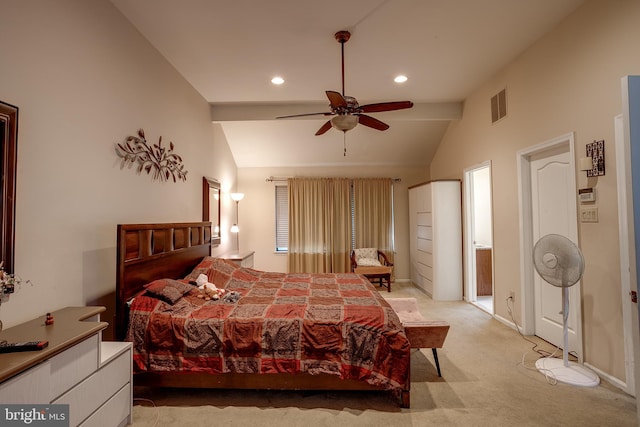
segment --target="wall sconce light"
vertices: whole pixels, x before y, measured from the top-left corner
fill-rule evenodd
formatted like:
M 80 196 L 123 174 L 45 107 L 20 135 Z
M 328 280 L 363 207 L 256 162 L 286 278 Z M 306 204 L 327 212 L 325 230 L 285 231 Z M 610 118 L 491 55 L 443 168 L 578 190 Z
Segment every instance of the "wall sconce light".
M 583 157 L 581 158 L 580 159 L 580 171 L 589 171 L 593 169 L 593 161 L 592 157 Z
M 601 176 L 605 175 L 605 160 L 604 139 L 599 141 L 595 141 L 586 145 L 586 153 L 587 157 L 580 159 L 580 168 L 582 171 L 586 171 L 587 177 Z
M 239 250 L 239 229 L 238 225 L 239 221 L 239 201 L 243 199 L 244 197 L 244 193 L 231 193 L 230 196 L 235 202 L 236 204 L 236 223 L 231 227 L 230 232 L 235 233 L 236 235 L 236 248 L 238 252 Z

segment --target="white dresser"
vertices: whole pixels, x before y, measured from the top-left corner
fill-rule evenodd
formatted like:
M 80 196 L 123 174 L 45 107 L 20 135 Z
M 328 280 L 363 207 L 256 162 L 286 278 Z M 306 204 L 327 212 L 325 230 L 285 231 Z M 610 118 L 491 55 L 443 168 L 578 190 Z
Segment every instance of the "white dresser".
M 461 209 L 461 186 L 459 180 L 433 181 L 415 186 L 409 188 L 410 242 L 411 274 L 411 280 L 435 300 L 461 300 L 463 287 L 462 280 L 462 232 Z
M 47 340 L 49 344 L 45 350 L 0 354 L 0 404 L 69 404 L 69 426 L 123 426 L 131 423 L 132 398 L 132 343 L 118 342 L 102 342 L 101 331 L 109 325 L 105 322 L 100 322 L 100 313 L 104 311 L 104 307 L 70 307 L 53 312 L 54 324 L 44 325 L 45 316 L 0 332 L 0 339 L 15 342 Z

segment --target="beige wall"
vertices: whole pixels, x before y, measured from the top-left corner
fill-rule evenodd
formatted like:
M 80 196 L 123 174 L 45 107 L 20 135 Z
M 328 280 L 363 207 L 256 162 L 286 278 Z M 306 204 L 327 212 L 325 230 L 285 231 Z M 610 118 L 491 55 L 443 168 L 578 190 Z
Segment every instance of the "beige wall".
M 0 99 L 19 107 L 16 238 L 15 268 L 19 275 L 32 281 L 33 286 L 24 286 L 1 306 L 0 316 L 7 327 L 68 305 L 114 304 L 117 223 L 191 221 L 201 220 L 201 188 L 203 175 L 219 178 L 228 188 L 235 186 L 235 165 L 221 130 L 211 124 L 208 104 L 107 0 L 3 1 L 0 17 L 0 76 Z M 113 145 L 139 129 L 144 128 L 149 142 L 155 143 L 161 135 L 165 144 L 172 140 L 188 171 L 187 182 L 158 182 L 145 175 L 137 175 L 134 169 L 121 169 Z
M 382 177 L 401 178 L 400 182 L 394 184 L 395 246 L 396 244 L 395 269 L 396 280 L 409 279 L 409 244 L 408 187 L 427 180 L 429 168 L 423 167 L 319 167 L 315 168 L 238 168 L 238 187 L 246 195 L 240 205 L 240 242 L 241 250 L 256 250 L 255 267 L 264 270 L 287 272 L 287 256 L 282 254 L 275 254 L 275 226 L 274 183 L 265 181 L 269 176 L 282 177 L 304 176 L 325 177 Z
M 640 2 L 632 0 L 589 1 L 560 25 L 474 92 L 465 102 L 463 119 L 450 126 L 431 165 L 431 178 L 461 178 L 463 169 L 491 159 L 493 176 L 495 287 L 496 314 L 509 319 L 505 302 L 509 292 L 520 279 L 518 180 L 516 172 L 516 151 L 575 131 L 577 158 L 585 155 L 585 144 L 602 139 L 606 141 L 606 175 L 588 180 L 583 172 L 577 174 L 578 188 L 592 186 L 596 188 L 599 223 L 579 224 L 580 244 L 586 260 L 586 270 L 582 284 L 583 336 L 586 362 L 621 381 L 625 380 L 618 236 L 614 134 L 614 117 L 622 112 L 621 77 L 630 74 L 640 74 L 640 58 L 638 54 Z M 505 119 L 492 125 L 490 119 L 489 98 L 506 86 L 508 114 Z M 521 322 L 521 311 L 516 303 L 516 321 Z M 515 300 L 522 301 L 519 290 Z

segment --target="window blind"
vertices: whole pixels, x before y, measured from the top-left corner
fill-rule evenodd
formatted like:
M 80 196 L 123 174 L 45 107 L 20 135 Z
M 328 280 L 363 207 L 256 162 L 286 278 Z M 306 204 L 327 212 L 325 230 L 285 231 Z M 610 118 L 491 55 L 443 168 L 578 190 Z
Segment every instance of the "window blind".
M 288 252 L 288 230 L 289 226 L 288 215 L 288 188 L 286 184 L 275 186 L 275 197 L 276 219 L 276 252 Z

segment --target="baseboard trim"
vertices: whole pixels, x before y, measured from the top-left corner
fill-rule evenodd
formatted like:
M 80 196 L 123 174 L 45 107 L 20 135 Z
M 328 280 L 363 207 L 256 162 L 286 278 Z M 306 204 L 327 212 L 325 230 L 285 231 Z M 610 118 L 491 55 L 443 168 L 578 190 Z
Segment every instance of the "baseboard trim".
M 603 379 L 610 383 L 614 386 L 627 394 L 631 395 L 628 390 L 627 384 L 619 379 L 608 374 L 593 366 L 586 362 L 583 362 L 584 366 L 592 370 L 596 373 Z M 496 314 L 494 317 L 495 319 L 504 324 L 510 328 L 517 331 L 518 329 L 515 323 L 508 319 Z
M 519 326 L 518 326 L 512 321 L 497 314 L 494 314 L 494 318 L 505 325 L 514 330 L 517 331 L 519 330 Z
M 584 366 L 592 370 L 596 373 L 603 379 L 610 383 L 614 386 L 618 388 L 622 391 L 628 394 L 634 396 L 629 393 L 628 389 L 627 384 L 619 379 L 608 374 L 593 366 L 586 362 L 583 362 Z

